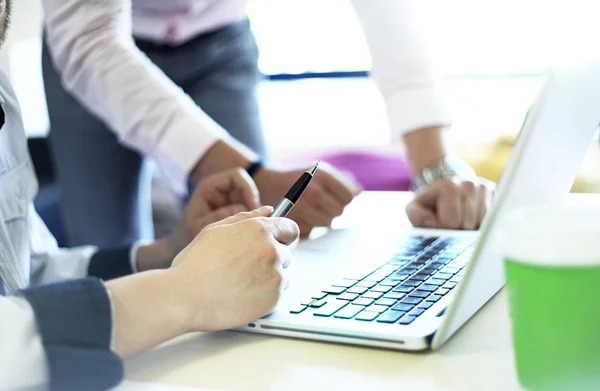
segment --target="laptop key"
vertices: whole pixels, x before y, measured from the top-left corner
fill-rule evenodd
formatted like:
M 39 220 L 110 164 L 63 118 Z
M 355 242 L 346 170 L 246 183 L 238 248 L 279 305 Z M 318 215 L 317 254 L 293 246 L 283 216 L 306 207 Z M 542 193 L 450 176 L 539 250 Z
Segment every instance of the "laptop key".
M 367 269 L 363 268 L 359 268 L 345 273 L 344 278 L 344 279 L 355 280 L 361 280 L 373 272 L 373 268 Z
M 431 302 L 434 303 L 440 300 L 442 296 L 440 295 L 434 294 L 430 296 L 426 299 L 427 302 Z
M 417 308 L 413 310 L 409 313 L 409 315 L 417 317 L 423 314 L 425 309 Z
M 375 319 L 381 313 L 377 312 L 369 311 L 365 310 L 358 314 L 354 319 L 361 321 L 371 321 Z
M 386 293 L 390 291 L 392 288 L 392 287 L 379 284 L 379 285 L 376 286 L 372 288 L 371 287 L 371 291 Z
M 410 298 L 417 298 L 422 299 L 426 298 L 431 294 L 430 292 L 417 290 L 418 291 L 415 291 L 408 296 Z
M 330 285 L 340 287 L 349 288 L 355 285 L 358 281 L 359 280 L 343 279 L 336 282 Z
M 421 281 L 409 280 L 403 283 L 404 286 L 408 286 L 415 287 L 419 286 L 421 283 Z
M 433 275 L 434 279 L 435 278 L 447 280 L 453 277 L 453 274 L 441 272 L 439 272 Z
M 410 296 L 401 300 L 400 303 L 417 305 L 418 304 L 422 301 L 422 299 L 417 297 L 410 297 Z
M 338 311 L 347 305 L 348 305 L 348 302 L 343 300 L 331 300 L 321 308 L 312 314 L 315 316 L 327 317 L 331 316 Z
M 391 308 L 394 310 L 407 312 L 413 309 L 415 307 L 411 304 L 410 304 L 399 302 L 401 303 L 398 303 Z
M 355 287 L 362 287 L 371 288 L 377 284 L 376 282 L 372 281 L 361 281 L 357 283 Z
M 429 278 L 429 275 L 425 274 L 417 274 L 411 278 L 411 280 L 416 281 L 423 281 Z
M 400 284 L 402 282 L 397 280 L 392 280 L 389 278 L 386 279 L 380 282 L 380 285 L 394 287 Z
M 323 289 L 322 292 L 324 292 L 335 295 L 343 293 L 346 289 L 347 288 L 342 287 L 330 286 L 330 287 Z
M 440 286 L 425 283 L 417 288 L 420 290 L 431 292 L 436 291 L 439 287 Z
M 453 277 L 448 281 L 452 282 L 457 283 L 461 281 L 462 279 L 462 277 L 457 275 Z
M 385 306 L 392 306 L 397 303 L 397 300 L 393 299 L 389 299 L 383 298 L 376 301 L 375 304 Z
M 446 283 L 446 280 L 435 278 L 431 278 L 425 281 L 426 285 L 427 284 L 433 285 L 440 286 Z
M 376 321 L 382 323 L 394 323 L 398 321 L 401 317 L 405 315 L 405 312 L 401 311 L 396 311 L 391 309 L 378 316 L 376 320 Z
M 394 273 L 387 278 L 387 280 L 390 280 L 403 281 L 405 280 L 411 275 L 403 271 L 402 272 L 398 272 Z
M 441 272 L 446 273 L 453 274 L 453 275 L 459 272 L 461 270 L 458 268 L 454 268 L 447 266 L 442 269 L 441 268 Z
M 347 292 L 335 297 L 339 300 L 342 300 L 351 301 L 355 300 L 360 295 L 356 294 L 348 293 Z
M 429 277 L 437 271 L 437 268 L 435 267 L 429 267 L 429 266 L 421 270 L 421 273 L 426 275 Z
M 312 296 L 313 299 L 320 300 L 325 299 L 323 298 L 327 297 L 327 293 L 321 292 L 317 293 Z
M 383 293 L 381 292 L 370 291 L 360 296 L 363 298 L 374 299 L 374 300 L 378 299 L 383 296 Z
M 364 298 L 361 297 L 353 301 L 352 304 L 357 305 L 364 306 L 368 306 L 374 303 L 374 299 Z
M 294 314 L 298 314 L 304 311 L 307 307 L 303 305 L 300 305 L 296 306 L 291 309 L 290 308 L 290 313 Z
M 425 309 L 431 308 L 430 307 L 434 304 L 431 302 L 426 301 L 419 304 L 418 308 Z
M 387 278 L 388 275 L 384 273 L 373 273 L 365 278 L 364 281 L 372 281 L 377 283 Z
M 397 300 L 401 299 L 407 295 L 405 293 L 397 292 L 390 292 L 385 295 L 384 298 Z
M 317 301 L 319 301 L 311 298 L 301 302 L 301 305 L 305 306 L 309 306 L 313 303 Z
M 442 288 L 451 289 L 453 289 L 457 284 L 454 282 L 448 282 L 442 286 Z
M 390 307 L 384 306 L 382 306 L 374 304 L 370 306 L 365 310 L 369 311 L 381 313 L 385 312 Z
M 334 316 L 335 318 L 346 319 L 350 319 L 352 318 L 364 309 L 364 308 L 365 307 L 351 304 L 336 312 Z
M 440 288 L 435 291 L 435 294 L 440 295 L 442 296 L 447 294 L 449 291 L 449 289 L 444 288 Z
M 352 293 L 360 295 L 366 292 L 367 292 L 368 288 L 365 287 L 355 286 L 345 291 L 348 293 Z
M 431 263 L 427 266 L 430 267 L 432 269 L 436 269 L 436 270 L 441 268 L 444 267 L 446 263 L 444 262 L 439 260 L 439 258 L 436 258 L 434 262 Z
M 412 292 L 415 288 L 411 286 L 407 286 L 401 285 L 402 286 L 398 286 L 393 289 L 394 292 L 404 293 L 408 293 Z
M 319 308 L 323 306 L 327 303 L 327 300 L 319 300 L 312 303 L 311 303 L 310 307 L 313 308 Z
M 408 315 L 404 315 L 406 316 L 402 317 L 398 323 L 402 325 L 408 325 L 412 323 L 416 318 L 414 316 Z
M 409 275 L 414 273 L 419 269 L 415 267 L 409 266 L 410 267 L 406 267 L 400 270 L 403 273 L 409 274 Z

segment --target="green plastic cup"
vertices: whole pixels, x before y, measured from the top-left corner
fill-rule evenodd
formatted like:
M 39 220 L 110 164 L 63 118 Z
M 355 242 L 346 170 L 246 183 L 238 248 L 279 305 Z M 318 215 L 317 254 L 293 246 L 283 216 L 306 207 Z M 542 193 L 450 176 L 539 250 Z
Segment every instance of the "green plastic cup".
M 518 210 L 506 217 L 502 229 L 502 248 L 504 255 L 510 315 L 512 322 L 512 337 L 518 378 L 521 385 L 528 390 L 560 391 L 600 390 L 600 209 L 565 207 L 537 206 Z

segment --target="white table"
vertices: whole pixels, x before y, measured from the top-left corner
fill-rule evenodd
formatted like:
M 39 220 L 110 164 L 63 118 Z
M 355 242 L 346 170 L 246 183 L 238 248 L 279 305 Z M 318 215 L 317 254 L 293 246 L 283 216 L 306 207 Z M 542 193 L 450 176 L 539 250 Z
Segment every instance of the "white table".
M 197 333 L 179 338 L 162 345 L 126 363 L 126 379 L 176 386 L 196 387 L 204 389 L 253 390 L 421 390 L 426 391 L 457 390 L 520 390 L 515 374 L 510 335 L 510 327 L 505 294 L 501 291 L 483 308 L 439 351 L 424 353 L 411 353 L 264 336 L 234 331 L 211 333 Z M 371 227 L 382 220 L 380 216 L 387 216 L 397 230 L 408 230 L 410 226 L 403 212 L 403 206 L 412 196 L 408 193 L 365 193 L 359 197 L 337 221 L 334 227 L 356 226 Z M 571 199 L 579 203 L 600 205 L 598 197 L 577 195 Z M 396 205 L 395 212 L 388 211 L 391 205 Z M 307 244 L 319 244 L 318 239 Z

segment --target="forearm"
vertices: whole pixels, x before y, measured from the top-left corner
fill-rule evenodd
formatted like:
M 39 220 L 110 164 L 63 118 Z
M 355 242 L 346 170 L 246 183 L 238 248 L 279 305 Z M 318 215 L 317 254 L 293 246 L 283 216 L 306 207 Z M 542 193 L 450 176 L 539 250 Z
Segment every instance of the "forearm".
M 106 286 L 112 296 L 113 310 L 113 350 L 122 358 L 131 357 L 186 332 L 189 312 L 183 304 L 182 294 L 178 290 L 177 281 L 173 281 L 171 270 L 158 270 L 138 274 L 108 282 Z
M 448 153 L 443 138 L 443 129 L 440 127 L 427 127 L 404 134 L 404 141 L 407 148 L 407 153 L 413 174 L 417 174 L 427 167 L 435 163 L 441 159 Z
M 232 138 L 227 138 L 218 141 L 203 155 L 190 174 L 190 180 L 195 182 L 208 175 L 223 171 L 231 168 L 242 167 L 246 167 L 252 162 L 257 159 L 257 155 L 239 142 Z

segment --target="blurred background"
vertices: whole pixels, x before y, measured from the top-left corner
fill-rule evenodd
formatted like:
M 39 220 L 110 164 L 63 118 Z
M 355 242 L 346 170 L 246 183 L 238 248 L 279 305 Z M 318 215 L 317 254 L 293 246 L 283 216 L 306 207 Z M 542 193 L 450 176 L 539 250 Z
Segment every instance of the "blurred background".
M 438 66 L 443 75 L 454 114 L 454 124 L 447 136 L 455 151 L 474 165 L 480 175 L 497 181 L 525 114 L 541 85 L 543 73 L 552 62 L 594 55 L 600 46 L 599 2 L 586 0 L 548 2 L 541 0 L 507 0 L 500 2 L 484 0 L 422 0 L 420 4 L 425 28 L 433 44 Z M 252 0 L 249 12 L 261 51 L 260 67 L 265 76 L 259 92 L 266 138 L 272 158 L 283 163 L 294 163 L 305 157 L 342 150 L 391 149 L 385 109 L 380 94 L 368 74 L 370 58 L 366 43 L 350 2 L 346 0 Z M 7 43 L 0 54 L 0 64 L 9 74 L 20 100 L 27 133 L 32 139 L 44 137 L 50 129 L 46 110 L 40 66 L 42 15 L 39 0 L 24 0 L 15 3 L 14 22 Z M 599 153 L 597 144 L 592 146 L 573 191 L 598 192 Z M 157 180 L 155 203 L 170 203 L 168 193 L 162 193 Z

